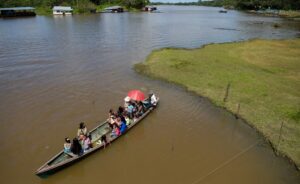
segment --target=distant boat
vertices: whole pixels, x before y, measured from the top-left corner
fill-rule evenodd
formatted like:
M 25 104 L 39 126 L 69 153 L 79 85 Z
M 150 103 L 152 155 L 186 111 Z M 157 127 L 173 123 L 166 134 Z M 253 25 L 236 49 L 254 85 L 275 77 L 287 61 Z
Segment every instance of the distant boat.
M 67 6 L 54 6 L 52 10 L 53 10 L 53 15 L 72 15 L 72 13 L 73 9 L 71 7 Z
M 141 10 L 145 11 L 150 12 L 156 11 L 158 9 L 156 7 L 152 6 L 146 6 Z
M 219 10 L 219 13 L 227 13 L 227 10 Z
M 112 130 L 111 129 L 108 121 L 103 122 L 105 123 L 101 123 L 96 127 L 89 132 L 89 135 L 91 135 L 91 140 L 93 147 L 88 150 L 81 155 L 75 155 L 71 153 L 66 153 L 62 150 L 38 169 L 37 170 L 35 174 L 39 176 L 46 176 L 62 169 L 84 158 L 85 157 L 90 155 L 96 151 L 104 148 L 104 144 L 100 140 L 103 135 L 107 135 L 107 139 L 111 142 L 115 141 L 117 139 L 123 135 L 123 134 L 119 136 L 115 137 L 111 137 L 110 134 Z M 130 125 L 129 124 L 125 133 L 131 129 L 149 114 L 156 107 L 151 107 L 146 110 L 146 112 L 138 118 L 133 121 Z M 159 100 L 159 98 L 158 97 L 157 100 L 157 104 Z
M 124 11 L 123 7 L 119 6 L 111 6 L 113 7 L 108 7 L 104 9 L 105 10 L 101 12 L 103 13 L 120 13 L 124 12 Z
M 26 16 L 36 16 L 35 9 L 36 8 L 30 7 L 13 7 L 11 8 L 0 8 L 0 17 L 9 17 Z

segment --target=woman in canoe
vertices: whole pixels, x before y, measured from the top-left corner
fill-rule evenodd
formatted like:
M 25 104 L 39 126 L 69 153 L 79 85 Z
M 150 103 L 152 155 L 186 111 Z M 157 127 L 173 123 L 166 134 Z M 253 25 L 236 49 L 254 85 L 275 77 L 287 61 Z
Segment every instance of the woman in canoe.
M 117 113 L 117 114 L 120 118 L 122 116 L 124 112 L 124 108 L 121 106 L 119 106 Z
M 106 145 L 111 143 L 109 142 L 106 135 L 102 135 L 101 138 L 101 142 L 104 146 L 105 149 L 106 147 Z
M 113 129 L 111 133 L 111 137 L 117 137 L 121 134 L 120 131 L 120 130 L 117 124 L 113 124 Z
M 71 151 L 71 145 L 72 145 L 70 140 L 67 136 L 67 138 L 65 138 L 64 148 L 64 152 L 66 153 L 70 153 Z
M 124 114 L 125 121 L 127 126 L 129 126 L 132 122 L 132 118 L 131 120 L 127 114 Z
M 84 123 L 85 122 L 81 122 L 79 125 L 79 127 L 77 132 L 77 136 L 79 139 L 82 135 L 86 136 L 87 134 L 87 129 Z
M 129 118 L 133 119 L 134 113 L 135 111 L 135 107 L 133 102 L 129 102 L 129 104 L 127 108 L 127 111 Z
M 109 110 L 108 119 L 111 119 L 113 116 L 114 118 L 116 113 L 112 110 L 114 109 L 111 109 Z
M 85 152 L 90 149 L 92 145 L 91 144 L 91 136 L 84 136 L 82 143 L 84 143 L 82 145 L 84 152 Z
M 117 117 L 115 122 L 118 126 L 119 128 L 121 126 L 122 122 L 120 117 Z
M 80 155 L 84 152 L 83 151 L 81 144 L 80 144 L 78 139 L 76 138 L 74 138 L 72 143 L 71 150 L 73 154 Z

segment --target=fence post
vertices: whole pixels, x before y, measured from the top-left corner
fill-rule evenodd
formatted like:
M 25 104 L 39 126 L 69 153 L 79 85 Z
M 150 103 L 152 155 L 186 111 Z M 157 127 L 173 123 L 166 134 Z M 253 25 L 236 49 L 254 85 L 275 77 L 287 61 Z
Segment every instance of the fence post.
M 227 86 L 225 94 L 223 101 L 226 102 L 229 94 L 230 86 L 231 88 L 231 84 L 230 81 L 227 85 Z

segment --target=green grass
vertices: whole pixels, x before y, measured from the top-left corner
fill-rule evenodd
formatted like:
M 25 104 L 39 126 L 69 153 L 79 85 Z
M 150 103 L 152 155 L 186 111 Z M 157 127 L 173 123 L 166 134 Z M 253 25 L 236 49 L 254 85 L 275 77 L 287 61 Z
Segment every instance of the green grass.
M 105 8 L 112 6 L 116 6 L 116 4 L 112 3 L 104 3 L 100 5 L 99 5 L 96 7 L 97 11 L 97 12 L 104 11 Z
M 36 7 L 35 11 L 37 15 L 52 15 L 53 12 L 51 8 L 49 7 Z
M 300 11 L 292 10 L 280 10 L 279 12 L 279 16 L 290 18 L 299 18 L 300 16 Z
M 293 40 L 254 40 L 243 42 L 208 45 L 202 48 L 189 50 L 185 49 L 165 49 L 153 51 L 148 57 L 144 63 L 136 64 L 135 68 L 137 72 L 153 77 L 166 80 L 178 84 L 185 86 L 188 90 L 192 91 L 202 96 L 208 97 L 214 104 L 225 108 L 234 113 L 237 111 L 237 105 L 240 104 L 240 116 L 264 135 L 278 152 L 286 156 L 294 161 L 299 168 L 300 164 L 300 39 Z M 278 142 L 281 122 L 284 121 L 282 132 L 282 138 L 278 148 Z M 229 95 L 226 102 L 223 101 L 228 83 L 230 83 Z

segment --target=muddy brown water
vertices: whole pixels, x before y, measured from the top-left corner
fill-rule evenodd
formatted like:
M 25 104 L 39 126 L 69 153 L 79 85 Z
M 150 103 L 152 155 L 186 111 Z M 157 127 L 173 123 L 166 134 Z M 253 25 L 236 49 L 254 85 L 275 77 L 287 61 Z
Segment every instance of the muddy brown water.
M 194 48 L 208 43 L 237 41 L 254 38 L 293 38 L 299 35 L 300 23 L 273 17 L 262 17 L 229 10 L 228 14 L 218 14 L 218 8 L 160 6 L 161 13 L 134 13 L 112 14 L 78 15 L 67 17 L 38 16 L 33 18 L 0 19 L 0 137 L 0 173 L 1 183 L 134 183 L 182 183 L 186 184 L 205 183 L 290 183 L 299 183 L 300 177 L 295 168 L 284 159 L 276 157 L 268 144 L 250 127 L 222 109 L 215 107 L 206 99 L 196 96 L 177 86 L 138 75 L 132 69 L 133 64 L 144 60 L 151 50 L 166 47 L 181 47 Z M 79 121 L 84 121 L 89 128 L 96 126 L 96 122 L 105 119 L 109 108 L 116 108 L 121 102 L 129 89 L 154 90 L 161 99 L 159 107 L 136 127 L 105 150 L 98 152 L 83 160 L 47 178 L 40 178 L 34 175 L 35 170 L 60 150 L 61 150 L 65 136 L 74 137 Z M 276 29 L 272 27 L 273 23 L 278 23 L 282 26 Z

